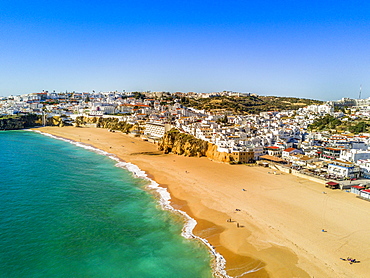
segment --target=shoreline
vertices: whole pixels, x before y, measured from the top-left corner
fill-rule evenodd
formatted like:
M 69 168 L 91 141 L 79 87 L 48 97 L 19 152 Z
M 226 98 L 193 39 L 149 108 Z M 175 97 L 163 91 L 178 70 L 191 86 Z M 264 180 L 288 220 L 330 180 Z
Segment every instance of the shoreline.
M 64 137 L 60 137 L 55 135 L 37 130 L 31 129 L 33 131 L 48 137 L 70 143 L 85 149 L 107 157 L 115 161 L 116 161 L 115 167 L 123 168 L 131 173 L 136 178 L 143 179 L 149 183 L 144 187 L 151 193 L 156 195 L 156 199 L 161 208 L 179 216 L 183 220 L 182 236 L 187 239 L 194 239 L 207 248 L 209 253 L 212 255 L 211 264 L 211 269 L 212 267 L 214 277 L 227 278 L 232 278 L 225 272 L 225 266 L 226 262 L 223 256 L 217 252 L 213 246 L 205 239 L 193 234 L 193 230 L 198 224 L 196 220 L 188 215 L 186 212 L 179 209 L 175 209 L 171 204 L 171 199 L 173 199 L 167 188 L 160 186 L 149 174 L 142 170 L 136 165 L 121 159 L 114 154 L 105 151 L 95 147 L 93 145 L 75 141 Z
M 360 202 L 351 194 L 335 191 L 322 194 L 322 185 L 287 174 L 270 175 L 267 169 L 242 165 L 229 165 L 211 161 L 206 158 L 191 158 L 158 152 L 155 145 L 126 135 L 119 132 L 111 133 L 104 129 L 65 127 L 47 127 L 33 129 L 89 145 L 112 154 L 124 161 L 137 165 L 149 177 L 168 191 L 171 196 L 171 205 L 176 210 L 184 211 L 197 222 L 193 232 L 195 236 L 205 239 L 219 253 L 226 259 L 226 273 L 232 277 L 365 277 L 369 271 L 370 251 L 363 248 L 370 243 L 370 226 L 367 220 L 370 207 L 367 202 Z M 358 259 L 361 263 L 350 266 L 338 258 L 349 256 Z M 356 210 L 356 214 L 348 216 L 348 212 Z M 322 233 L 321 228 L 326 228 L 329 233 Z

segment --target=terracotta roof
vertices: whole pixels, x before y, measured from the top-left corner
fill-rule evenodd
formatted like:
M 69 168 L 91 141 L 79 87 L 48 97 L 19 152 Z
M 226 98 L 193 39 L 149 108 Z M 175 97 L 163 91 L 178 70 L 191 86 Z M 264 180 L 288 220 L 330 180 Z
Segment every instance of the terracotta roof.
M 342 149 L 328 147 L 324 149 L 330 150 L 339 151 Z
M 288 152 L 290 152 L 294 150 L 296 150 L 296 148 L 288 148 L 283 151 Z

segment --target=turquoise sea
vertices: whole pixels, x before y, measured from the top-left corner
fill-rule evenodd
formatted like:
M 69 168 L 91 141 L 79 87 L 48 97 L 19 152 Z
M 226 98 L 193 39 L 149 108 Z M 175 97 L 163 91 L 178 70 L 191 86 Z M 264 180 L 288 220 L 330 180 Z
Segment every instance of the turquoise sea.
M 212 257 L 205 246 L 198 241 L 186 239 L 180 235 L 184 223 L 170 212 L 162 209 L 154 195 L 145 189 L 150 181 L 135 177 L 127 170 L 117 166 L 117 162 L 108 157 L 72 144 L 30 131 L 0 131 L 0 138 L 0 278 L 30 277 L 45 278 L 63 277 L 90 278 L 140 277 L 181 278 L 212 277 L 211 261 Z

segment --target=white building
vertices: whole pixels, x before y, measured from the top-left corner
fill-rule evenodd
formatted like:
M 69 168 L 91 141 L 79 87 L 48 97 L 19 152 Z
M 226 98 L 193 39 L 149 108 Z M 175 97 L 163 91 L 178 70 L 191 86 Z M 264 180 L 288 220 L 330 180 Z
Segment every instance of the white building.
M 350 162 L 357 163 L 358 160 L 365 160 L 370 159 L 370 151 L 364 151 L 356 149 L 351 149 L 349 150 L 342 150 L 340 154 L 340 160 L 342 160 Z
M 290 156 L 299 154 L 303 154 L 303 151 L 293 148 L 287 148 L 282 151 L 282 158 L 284 159 L 288 159 Z
M 301 109 L 303 110 L 301 111 L 306 112 L 311 112 L 321 114 L 333 114 L 334 112 L 334 108 L 332 105 L 328 104 L 324 104 L 322 105 L 311 105 Z
M 370 190 L 368 189 L 366 190 L 361 190 L 360 193 L 360 197 L 367 199 L 369 199 L 370 201 Z
M 358 178 L 360 174 L 360 170 L 359 167 L 350 162 L 347 162 L 339 160 L 335 160 L 333 161 L 328 166 L 328 174 L 340 178 Z
M 367 160 L 358 160 L 357 163 L 360 169 L 360 172 L 362 177 L 370 179 L 370 159 L 365 159 Z
M 144 135 L 151 137 L 155 137 L 159 138 L 163 137 L 165 133 L 171 129 L 173 127 L 169 124 L 151 123 L 146 123 L 144 133 Z

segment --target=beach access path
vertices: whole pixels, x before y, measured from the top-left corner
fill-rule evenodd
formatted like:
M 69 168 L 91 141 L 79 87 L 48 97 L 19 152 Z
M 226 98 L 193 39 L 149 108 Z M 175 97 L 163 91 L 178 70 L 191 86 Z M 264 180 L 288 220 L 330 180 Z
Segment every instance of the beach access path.
M 356 277 L 361 278 L 369 277 L 370 269 L 370 203 L 356 198 L 353 194 L 335 190 L 328 190 L 321 184 L 267 168 L 242 165 L 231 165 L 214 162 L 206 158 L 187 157 L 159 152 L 156 145 L 118 132 L 110 132 L 106 129 L 66 127 L 43 127 L 36 130 L 84 143 L 114 154 L 123 160 L 136 165 L 162 186 L 169 190 L 173 207 L 185 211 L 198 222 L 193 234 L 206 238 L 227 261 L 226 268 L 229 275 L 235 277 Z M 351 264 L 341 258 L 352 257 L 361 262 Z

